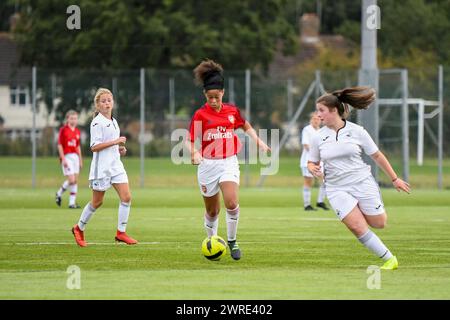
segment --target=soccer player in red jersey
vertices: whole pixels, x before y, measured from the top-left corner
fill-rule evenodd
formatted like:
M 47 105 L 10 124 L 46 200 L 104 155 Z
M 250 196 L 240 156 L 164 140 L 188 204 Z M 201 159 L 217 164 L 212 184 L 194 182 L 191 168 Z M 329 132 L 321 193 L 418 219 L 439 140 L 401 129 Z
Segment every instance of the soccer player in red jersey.
M 239 215 L 239 200 L 238 195 L 240 174 L 238 160 L 236 154 L 241 150 L 241 143 L 233 130 L 242 128 L 256 143 L 265 153 L 271 149 L 258 136 L 250 124 L 241 114 L 240 110 L 234 105 L 222 102 L 224 91 L 223 69 L 221 65 L 211 60 L 203 60 L 194 70 L 196 81 L 203 86 L 203 92 L 207 102 L 196 111 L 191 121 L 188 147 L 190 148 L 192 164 L 198 165 L 198 180 L 200 191 L 203 197 L 206 211 L 204 218 L 204 226 L 208 236 L 217 235 L 218 223 L 218 217 L 220 209 L 220 190 L 222 193 L 226 210 L 227 236 L 232 259 L 238 260 L 242 257 L 236 238 Z M 201 149 L 197 150 L 194 144 L 197 139 L 201 141 Z
M 83 165 L 80 143 L 80 132 L 77 127 L 78 121 L 78 113 L 73 110 L 69 110 L 66 114 L 64 126 L 60 128 L 58 139 L 58 151 L 63 173 L 66 178 L 56 194 L 55 200 L 57 205 L 61 207 L 61 195 L 70 187 L 69 208 L 80 208 L 76 203 L 77 188 L 78 189 L 77 183 L 79 172 Z

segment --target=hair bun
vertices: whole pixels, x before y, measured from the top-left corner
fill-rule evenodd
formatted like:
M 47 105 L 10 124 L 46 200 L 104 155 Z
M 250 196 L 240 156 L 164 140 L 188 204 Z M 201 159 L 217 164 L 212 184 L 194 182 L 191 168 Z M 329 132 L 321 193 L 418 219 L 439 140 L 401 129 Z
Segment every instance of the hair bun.
M 214 89 L 223 89 L 224 87 L 224 77 L 223 77 L 221 72 L 216 70 L 213 70 L 206 74 L 203 80 L 203 86 L 206 91 Z
M 221 65 L 211 60 L 208 59 L 203 61 L 194 69 L 194 73 L 197 84 L 202 85 L 206 91 L 213 89 L 224 89 L 224 84 L 223 69 Z

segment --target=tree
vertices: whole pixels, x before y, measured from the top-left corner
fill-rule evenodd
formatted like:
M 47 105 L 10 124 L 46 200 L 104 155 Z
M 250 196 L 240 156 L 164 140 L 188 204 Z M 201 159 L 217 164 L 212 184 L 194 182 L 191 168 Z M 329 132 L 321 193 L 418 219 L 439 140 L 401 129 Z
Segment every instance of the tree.
M 381 8 L 381 28 L 379 32 L 379 45 L 384 56 L 392 59 L 398 67 L 418 66 L 414 61 L 422 62 L 420 66 L 424 66 L 431 63 L 435 64 L 440 63 L 444 64 L 449 62 L 450 56 L 450 34 L 448 31 L 450 28 L 450 2 L 437 0 L 430 1 L 424 0 L 410 0 L 398 1 L 380 0 L 379 4 Z M 424 55 L 429 57 L 428 61 L 423 60 Z M 417 52 L 422 52 L 422 54 L 417 54 Z M 405 62 L 410 62 L 410 64 L 405 64 Z
M 15 34 L 18 42 L 22 49 L 22 62 L 28 64 L 36 64 L 43 67 L 114 68 L 163 67 L 192 67 L 206 57 L 218 60 L 228 68 L 240 68 L 260 66 L 266 69 L 274 54 L 278 41 L 282 41 L 287 54 L 295 49 L 295 32 L 291 25 L 284 20 L 283 9 L 287 0 L 230 0 L 225 2 L 221 0 L 198 1 L 194 0 L 127 1 L 121 0 L 81 0 L 77 2 L 81 10 L 81 30 L 67 30 L 66 25 L 67 15 L 65 10 L 74 1 L 38 0 L 25 0 L 21 8 L 21 19 Z
M 72 15 L 65 12 L 74 1 L 68 0 L 22 0 L 20 8 L 20 19 L 14 35 L 21 51 L 21 62 L 26 65 L 37 65 L 41 73 L 41 100 L 52 110 L 52 101 L 50 80 L 52 71 L 57 75 L 60 100 L 56 107 L 56 116 L 61 122 L 66 111 L 72 108 L 80 110 L 91 108 L 92 89 L 102 84 L 111 89 L 111 78 L 121 78 L 119 70 L 126 70 L 142 68 L 156 68 L 160 69 L 185 68 L 190 70 L 204 58 L 210 58 L 219 61 L 228 70 L 259 67 L 266 70 L 281 41 L 285 53 L 295 53 L 297 39 L 293 27 L 284 19 L 284 9 L 288 0 L 231 0 L 227 1 L 217 0 L 200 1 L 194 0 L 150 0 L 146 1 L 130 0 L 77 0 L 81 15 L 81 29 L 69 30 L 66 25 L 67 19 Z M 116 101 L 127 107 L 120 110 L 122 120 L 130 122 L 139 110 L 139 83 L 121 82 Z M 166 102 L 152 100 L 152 117 L 163 118 Z M 89 73 L 92 69 L 104 71 L 101 75 Z M 154 94 L 151 99 L 157 99 L 158 95 Z M 76 72 L 65 71 L 76 69 Z M 134 78 L 139 79 L 138 73 Z
M 7 0 L 5 1 L 1 1 L 0 4 L 0 32 L 6 32 L 10 30 L 10 18 L 13 14 L 15 9 L 12 1 L 11 0 Z

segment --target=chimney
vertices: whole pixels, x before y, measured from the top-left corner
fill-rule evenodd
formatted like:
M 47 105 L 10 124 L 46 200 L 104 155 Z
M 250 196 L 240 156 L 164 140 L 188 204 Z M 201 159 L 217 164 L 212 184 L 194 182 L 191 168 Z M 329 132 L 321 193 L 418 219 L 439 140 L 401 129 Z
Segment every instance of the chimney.
M 18 23 L 20 18 L 20 14 L 17 12 L 13 14 L 12 14 L 9 19 L 10 31 L 10 32 L 14 32 L 15 29 Z
M 319 33 L 320 23 L 318 16 L 314 13 L 307 13 L 302 15 L 300 19 L 300 23 L 301 41 L 303 43 L 316 43 L 320 41 L 319 37 Z

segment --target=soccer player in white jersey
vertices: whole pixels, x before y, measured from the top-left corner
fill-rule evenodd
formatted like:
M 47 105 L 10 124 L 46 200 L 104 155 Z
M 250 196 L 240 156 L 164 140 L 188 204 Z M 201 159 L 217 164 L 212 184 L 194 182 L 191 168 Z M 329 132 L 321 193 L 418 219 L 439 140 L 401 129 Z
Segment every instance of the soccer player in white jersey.
M 190 149 L 192 164 L 198 165 L 198 178 L 199 188 L 205 203 L 204 226 L 208 236 L 217 235 L 218 223 L 218 217 L 220 209 L 220 191 L 222 191 L 226 212 L 227 234 L 231 257 L 236 260 L 241 259 L 241 251 L 236 240 L 238 221 L 240 213 L 238 194 L 240 172 L 236 154 L 239 152 L 241 145 L 234 131 L 235 129 L 242 128 L 256 143 L 264 152 L 270 151 L 269 147 L 259 138 L 249 122 L 245 120 L 236 106 L 222 102 L 224 87 L 223 69 L 221 65 L 211 60 L 204 60 L 194 70 L 195 77 L 198 83 L 203 85 L 203 92 L 207 102 L 196 111 L 191 121 L 188 145 Z M 197 139 L 201 141 L 201 149 L 197 151 L 194 144 Z
M 319 177 L 323 175 L 326 187 L 327 196 L 332 207 L 339 218 L 364 246 L 376 255 L 385 261 L 381 269 L 392 270 L 398 267 L 397 259 L 373 231 L 368 228 L 384 228 L 388 220 L 378 185 L 372 175 L 370 166 L 363 162 L 360 154 L 365 151 L 391 180 L 394 187 L 399 191 L 410 192 L 410 185 L 398 177 L 387 159 L 374 142 L 366 130 L 360 126 L 345 120 L 349 113 L 349 105 L 357 109 L 367 109 L 375 99 L 375 91 L 368 87 L 352 87 L 325 94 L 317 99 L 316 104 L 317 113 L 324 126 L 318 132 L 312 141 L 308 164 L 308 168 L 314 176 Z M 324 173 L 321 169 L 320 161 L 323 161 Z
M 120 199 L 118 214 L 118 225 L 115 240 L 130 245 L 136 244 L 138 242 L 126 234 L 126 229 L 130 212 L 131 198 L 127 174 L 121 161 L 120 157 L 125 155 L 127 150 L 124 145 L 126 141 L 126 137 L 120 135 L 120 130 L 117 121 L 112 116 L 112 110 L 114 106 L 113 96 L 110 90 L 101 88 L 96 91 L 94 100 L 95 108 L 94 114 L 95 116 L 91 123 L 90 130 L 91 136 L 90 147 L 93 153 L 93 158 L 91 164 L 89 178 L 89 183 L 93 193 L 92 199 L 84 208 L 78 223 L 71 229 L 77 244 L 82 247 L 88 246 L 84 238 L 84 231 L 87 224 L 95 212 L 102 204 L 106 190 L 113 186 L 117 193 Z
M 300 168 L 302 172 L 302 176 L 304 177 L 303 192 L 303 197 L 304 207 L 305 211 L 313 211 L 317 210 L 311 205 L 311 190 L 313 186 L 314 182 L 314 178 L 307 168 L 307 164 L 311 141 L 312 137 L 320 129 L 320 125 L 321 121 L 316 112 L 312 112 L 310 115 L 310 124 L 303 128 L 301 136 L 302 152 L 300 160 Z M 325 210 L 329 210 L 329 209 L 324 202 L 325 196 L 325 187 L 321 178 L 320 183 L 316 206 L 321 208 Z

